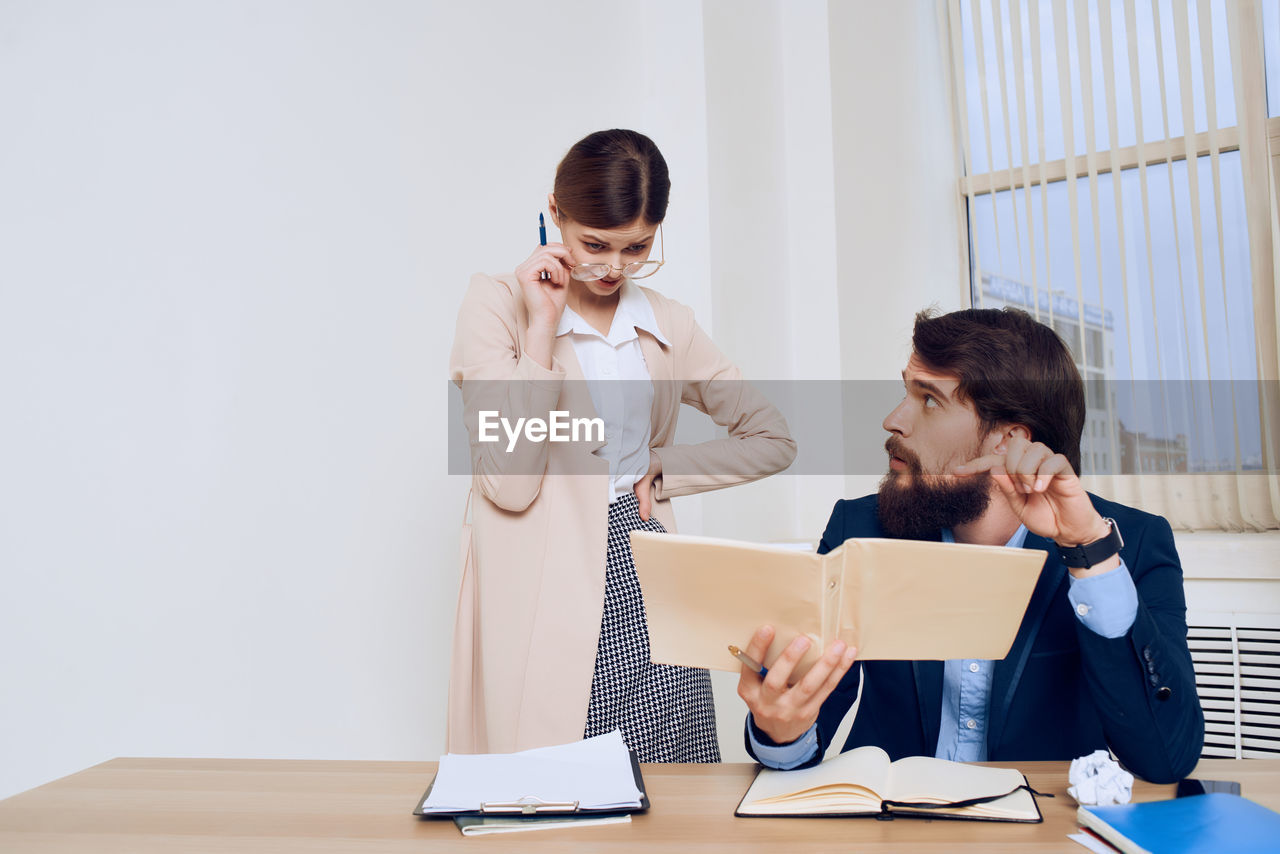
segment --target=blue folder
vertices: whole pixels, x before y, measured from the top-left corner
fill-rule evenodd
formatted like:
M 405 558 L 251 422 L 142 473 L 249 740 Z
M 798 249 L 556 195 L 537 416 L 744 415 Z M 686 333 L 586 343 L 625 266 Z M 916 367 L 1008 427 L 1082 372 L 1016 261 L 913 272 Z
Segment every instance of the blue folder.
M 1280 851 L 1280 814 L 1238 795 L 1222 793 L 1211 793 L 1169 800 L 1114 806 L 1079 806 L 1078 821 L 1127 854 L 1145 852 L 1156 854 L 1254 854 Z

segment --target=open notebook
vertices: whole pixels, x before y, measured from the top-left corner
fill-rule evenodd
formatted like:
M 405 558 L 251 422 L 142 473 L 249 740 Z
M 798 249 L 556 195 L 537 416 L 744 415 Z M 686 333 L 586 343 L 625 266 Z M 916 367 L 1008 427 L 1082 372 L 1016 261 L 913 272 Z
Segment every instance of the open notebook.
M 921 756 L 908 757 L 891 762 L 886 752 L 876 746 L 864 746 L 842 753 L 811 768 L 792 771 L 761 769 L 734 813 L 739 816 L 811 817 L 815 816 L 852 817 L 881 815 L 1040 823 L 1042 816 L 1024 777 L 1018 770 L 974 765 Z

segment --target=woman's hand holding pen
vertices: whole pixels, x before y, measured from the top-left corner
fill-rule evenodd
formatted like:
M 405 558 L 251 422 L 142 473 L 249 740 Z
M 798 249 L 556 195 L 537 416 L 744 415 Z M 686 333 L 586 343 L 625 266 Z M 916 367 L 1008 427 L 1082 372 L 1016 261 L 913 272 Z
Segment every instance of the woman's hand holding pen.
M 515 268 L 515 274 L 520 284 L 529 319 L 526 353 L 544 367 L 550 369 L 554 337 L 566 304 L 570 275 L 569 271 L 574 263 L 570 250 L 562 244 L 554 243 L 538 247 L 526 260 Z M 544 272 L 549 278 L 541 278 Z
M 838 685 L 856 658 L 856 648 L 848 648 L 840 639 L 834 642 L 796 685 L 788 686 L 788 679 L 810 645 L 809 639 L 802 635 L 794 639 L 774 662 L 763 678 L 743 664 L 737 693 L 747 704 L 757 728 L 779 744 L 790 743 L 803 735 L 817 720 L 822 703 Z M 745 653 L 756 661 L 764 661 L 775 633 L 771 626 L 763 626 L 754 633 Z

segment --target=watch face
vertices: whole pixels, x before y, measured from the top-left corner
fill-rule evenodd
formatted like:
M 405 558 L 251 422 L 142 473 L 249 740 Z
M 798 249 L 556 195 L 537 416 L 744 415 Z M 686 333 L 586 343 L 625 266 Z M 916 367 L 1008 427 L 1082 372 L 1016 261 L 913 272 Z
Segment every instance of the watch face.
M 1109 523 L 1111 530 L 1110 537 L 1115 539 L 1117 550 L 1124 548 L 1124 542 L 1123 537 L 1114 519 L 1108 517 L 1104 519 Z

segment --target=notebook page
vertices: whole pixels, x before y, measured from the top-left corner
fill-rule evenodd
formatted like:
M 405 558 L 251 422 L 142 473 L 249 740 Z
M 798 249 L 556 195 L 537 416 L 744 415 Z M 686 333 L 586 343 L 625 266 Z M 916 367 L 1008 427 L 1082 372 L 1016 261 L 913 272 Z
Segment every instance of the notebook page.
M 421 806 L 424 813 L 480 810 L 481 803 L 509 803 L 528 797 L 555 802 L 578 801 L 580 809 L 639 808 L 641 794 L 635 785 L 629 753 L 617 730 L 605 735 L 573 743 L 510 754 L 447 754 L 441 758 L 438 772 L 430 793 Z
M 1024 776 L 1015 769 L 980 766 L 921 756 L 901 758 L 890 767 L 890 785 L 893 794 L 885 799 L 908 802 L 949 803 L 1007 793 L 1024 784 Z
M 930 808 L 927 814 L 952 814 L 973 817 L 1000 819 L 1014 818 L 1030 820 L 1035 820 L 1039 815 L 1034 798 L 1026 789 L 1021 789 L 1000 799 L 985 803 L 959 808 Z
M 885 784 L 889 769 L 889 757 L 882 749 L 872 746 L 865 746 L 841 754 L 811 768 L 789 771 L 780 771 L 766 768 L 759 772 L 743 804 L 744 809 L 806 799 L 806 795 L 817 794 L 824 789 L 839 789 L 855 800 L 850 802 L 850 807 L 859 808 L 868 805 L 877 809 L 882 798 L 879 794 Z

